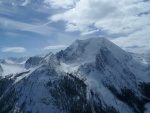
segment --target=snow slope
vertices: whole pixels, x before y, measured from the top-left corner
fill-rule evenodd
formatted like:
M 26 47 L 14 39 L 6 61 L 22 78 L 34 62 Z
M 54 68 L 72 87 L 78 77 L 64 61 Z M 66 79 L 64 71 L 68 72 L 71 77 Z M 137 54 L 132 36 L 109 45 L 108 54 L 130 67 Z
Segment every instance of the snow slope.
M 22 66 L 15 65 L 5 64 L 0 64 L 3 70 L 3 72 L 2 76 L 4 77 L 8 75 L 15 74 L 25 71 L 27 70 Z
M 18 67 L 14 67 L 14 65 L 7 66 L 3 64 L 2 67 L 5 73 L 10 69 L 9 73 L 19 73 L 17 76 L 17 74 L 12 78 L 6 78 L 0 79 L 1 86 L 0 87 L 0 113 L 7 113 L 15 112 L 19 113 L 23 112 L 34 113 L 76 113 L 129 113 L 142 113 L 147 112 L 145 108 L 149 109 L 150 98 L 150 94 L 149 90 L 150 86 L 150 71 L 145 64 L 143 65 L 132 57 L 130 54 L 124 51 L 114 44 L 104 38 L 93 38 L 85 40 L 77 40 L 65 50 L 61 51 L 56 54 L 49 53 L 44 57 L 32 57 L 27 60 L 25 64 L 27 68 Z M 10 95 L 12 95 L 10 99 Z

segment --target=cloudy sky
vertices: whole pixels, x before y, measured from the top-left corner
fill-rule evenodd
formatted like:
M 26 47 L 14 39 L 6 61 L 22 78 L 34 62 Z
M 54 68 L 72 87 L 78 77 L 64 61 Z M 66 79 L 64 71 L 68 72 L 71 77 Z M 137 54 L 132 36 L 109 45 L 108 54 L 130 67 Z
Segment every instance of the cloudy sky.
M 127 51 L 139 53 L 146 52 L 150 50 L 150 0 L 0 0 L 0 58 L 3 58 L 11 56 L 25 56 L 38 55 L 50 52 L 55 52 L 66 47 L 71 44 L 74 40 L 79 39 L 84 39 L 92 37 L 105 37 Z

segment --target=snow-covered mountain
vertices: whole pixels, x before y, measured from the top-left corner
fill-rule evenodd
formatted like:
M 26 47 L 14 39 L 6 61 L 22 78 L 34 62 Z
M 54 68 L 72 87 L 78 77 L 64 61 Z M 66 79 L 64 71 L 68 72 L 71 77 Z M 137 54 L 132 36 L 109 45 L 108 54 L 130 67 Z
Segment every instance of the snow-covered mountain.
M 134 58 L 133 56 L 119 48 L 119 47 L 104 38 L 92 38 L 85 40 L 78 40 L 76 41 L 66 49 L 55 54 L 50 53 L 43 57 L 32 57 L 27 60 L 24 64 L 20 72 L 14 73 L 10 71 L 9 76 L 5 76 L 0 79 L 0 113 L 67 113 L 143 113 L 149 112 L 150 108 L 150 69 L 145 65 L 143 65 Z M 0 76 L 4 75 L 5 70 L 3 65 L 1 63 L 0 72 L 3 72 Z
M 25 63 L 25 68 L 28 68 L 26 69 L 38 66 L 43 59 L 41 58 L 43 57 L 39 57 L 35 56 L 36 57 L 30 57 Z

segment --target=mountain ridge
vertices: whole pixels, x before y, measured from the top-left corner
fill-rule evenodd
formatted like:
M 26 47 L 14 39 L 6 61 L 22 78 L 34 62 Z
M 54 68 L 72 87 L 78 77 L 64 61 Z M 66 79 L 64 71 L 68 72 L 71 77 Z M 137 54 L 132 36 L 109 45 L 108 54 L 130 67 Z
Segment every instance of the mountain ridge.
M 10 112 L 19 113 L 23 112 L 26 113 L 37 113 L 35 112 L 44 113 L 55 113 L 74 113 L 78 112 L 89 113 L 143 113 L 146 111 L 145 107 L 150 101 L 149 93 L 150 83 L 149 70 L 138 62 L 129 54 L 115 45 L 111 42 L 104 38 L 90 38 L 92 39 L 81 40 L 77 40 L 66 49 L 55 54 L 50 53 L 43 57 L 33 57 L 28 59 L 24 65 L 29 64 L 25 71 L 14 74 L 10 77 L 8 76 L 0 80 L 1 88 L 0 86 L 0 91 L 3 96 L 0 96 L 0 113 L 12 113 Z M 12 95 L 11 98 L 8 96 Z

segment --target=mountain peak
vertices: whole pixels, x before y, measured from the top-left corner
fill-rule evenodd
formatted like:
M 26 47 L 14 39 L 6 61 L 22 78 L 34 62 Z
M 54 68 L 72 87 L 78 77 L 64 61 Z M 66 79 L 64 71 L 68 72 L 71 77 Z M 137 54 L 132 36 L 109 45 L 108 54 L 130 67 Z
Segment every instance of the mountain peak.
M 95 58 L 98 53 L 99 53 L 100 49 L 103 49 L 104 48 L 113 53 L 114 56 L 118 58 L 124 58 L 125 55 L 126 57 L 126 53 L 121 49 L 117 46 L 105 38 L 101 37 L 94 37 L 96 38 L 91 38 L 84 40 L 77 40 L 68 47 L 63 51 L 59 52 L 57 55 L 61 60 L 66 62 L 67 61 L 68 63 L 77 62 L 77 63 L 82 61 L 82 62 L 86 63 L 84 62 L 91 62 L 95 61 Z
M 90 43 L 97 44 L 97 43 L 102 44 L 103 41 L 108 41 L 106 38 L 102 37 L 96 37 L 94 38 L 90 38 L 83 40 L 79 40 L 79 39 L 75 41 L 75 42 L 70 45 L 70 47 L 74 46 L 74 47 L 79 45 L 82 44 Z
M 26 69 L 11 65 L 0 64 L 0 77 L 2 74 L 2 79 L 0 78 L 0 112 L 2 113 L 11 112 L 15 112 L 22 113 L 20 112 L 48 113 L 51 111 L 57 113 L 73 113 L 77 112 L 92 113 L 123 113 L 144 113 L 144 108 L 147 103 L 149 103 L 150 93 L 148 92 L 150 87 L 149 70 L 138 63 L 134 61 L 130 55 L 108 40 L 104 38 L 91 38 L 84 40 L 76 40 L 73 44 L 63 51 L 56 54 L 49 53 L 44 57 L 39 57 L 37 56 L 29 58 L 24 65 Z M 8 74 L 10 76 L 3 76 Z

